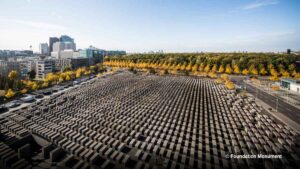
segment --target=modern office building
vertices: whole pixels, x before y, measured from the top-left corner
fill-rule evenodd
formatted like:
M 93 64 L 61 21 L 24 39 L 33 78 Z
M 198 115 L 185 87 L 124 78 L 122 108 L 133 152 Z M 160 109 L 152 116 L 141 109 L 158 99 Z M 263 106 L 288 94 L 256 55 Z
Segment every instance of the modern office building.
M 74 43 L 74 39 L 69 37 L 69 36 L 64 35 L 60 37 L 59 41 L 58 41 L 53 44 L 53 48 L 51 54 L 51 56 L 56 58 L 57 59 L 62 59 L 62 54 L 65 57 L 70 58 L 72 54 L 72 52 L 76 50 L 76 44 Z
M 119 55 L 126 55 L 126 51 L 118 50 L 109 50 L 105 52 L 105 56 Z
M 280 86 L 285 89 L 300 93 L 300 80 L 290 79 L 283 79 L 285 78 L 281 79 Z
M 73 58 L 74 51 L 72 50 L 68 50 L 70 49 L 62 51 L 60 53 L 60 59 L 68 59 Z
M 75 58 L 71 59 L 71 68 L 73 69 L 77 69 L 77 68 L 90 66 L 94 64 L 94 61 L 90 58 Z
M 91 64 L 96 63 L 103 62 L 103 58 L 105 54 L 105 51 L 103 50 L 92 47 L 91 47 L 83 50 L 81 50 L 79 52 L 79 57 L 77 58 L 89 58 L 89 61 L 94 63 L 91 63 L 90 62 L 90 66 Z
M 54 43 L 59 41 L 59 38 L 55 37 L 50 37 L 49 40 L 49 52 L 50 54 L 53 50 L 53 45 Z
M 79 57 L 84 58 L 92 58 L 93 56 L 93 50 L 89 49 L 82 49 L 84 50 L 80 50 L 79 53 Z
M 47 43 L 40 43 L 39 48 L 39 53 L 43 55 L 48 55 L 49 53 L 49 48 Z
M 53 52 L 60 52 L 66 50 L 71 50 L 75 51 L 76 49 L 76 44 L 74 43 L 68 42 L 64 43 L 66 42 L 55 42 L 53 45 Z
M 36 79 L 41 80 L 45 78 L 48 73 L 51 73 L 55 71 L 55 60 L 51 59 L 39 59 L 38 61 L 37 59 L 36 66 Z
M 76 50 L 76 44 L 71 42 L 55 42 L 53 46 L 53 52 L 51 52 L 51 56 L 56 58 L 57 59 L 61 59 L 61 54 L 64 53 L 69 53 L 69 54 Z M 64 52 L 65 51 L 67 52 Z
M 74 39 L 66 35 L 62 35 L 59 40 L 61 42 L 68 43 L 66 42 L 73 43 L 74 43 Z

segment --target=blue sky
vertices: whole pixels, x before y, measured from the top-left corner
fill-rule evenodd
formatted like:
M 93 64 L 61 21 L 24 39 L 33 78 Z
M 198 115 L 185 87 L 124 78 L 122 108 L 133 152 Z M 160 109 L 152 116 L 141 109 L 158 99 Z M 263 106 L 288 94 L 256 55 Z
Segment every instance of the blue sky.
M 143 52 L 161 50 L 168 52 L 187 52 L 206 51 L 219 52 L 242 51 L 283 51 L 287 49 L 300 50 L 300 1 L 296 0 L 75 0 L 0 0 L 0 49 L 28 49 L 31 44 L 36 52 L 40 42 L 48 42 L 49 36 L 58 36 L 66 34 L 74 38 L 78 48 L 85 48 L 91 45 L 104 49 L 121 49 L 130 52 Z

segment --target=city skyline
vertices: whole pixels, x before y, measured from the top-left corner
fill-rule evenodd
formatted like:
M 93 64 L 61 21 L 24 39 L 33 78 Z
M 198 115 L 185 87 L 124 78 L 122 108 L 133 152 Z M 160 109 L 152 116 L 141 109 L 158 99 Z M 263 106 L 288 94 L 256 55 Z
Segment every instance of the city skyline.
M 121 1 L 96 1 L 92 0 L 86 3 L 69 1 L 64 2 L 65 6 L 58 6 L 59 1 L 27 0 L 18 0 L 13 2 L 6 0 L 0 0 L 0 38 L 0 49 L 28 49 L 31 44 L 34 51 L 38 51 L 39 43 L 48 42 L 49 37 L 57 37 L 65 34 L 75 38 L 79 48 L 85 48 L 91 45 L 101 48 L 125 50 L 129 52 L 142 52 L 162 50 L 166 52 L 198 52 L 202 51 L 217 52 L 245 51 L 254 52 L 273 52 L 284 51 L 288 48 L 299 51 L 300 35 L 300 25 L 297 21 L 300 15 L 299 9 L 300 1 L 290 0 L 286 1 L 280 0 L 268 0 L 222 1 L 190 1 L 186 2 L 165 0 L 145 1 L 127 0 Z

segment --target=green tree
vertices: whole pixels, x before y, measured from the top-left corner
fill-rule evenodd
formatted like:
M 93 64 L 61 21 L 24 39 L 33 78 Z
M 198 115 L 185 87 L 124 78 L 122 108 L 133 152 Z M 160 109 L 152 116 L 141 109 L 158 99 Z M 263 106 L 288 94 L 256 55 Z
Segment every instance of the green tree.
M 30 70 L 32 71 L 28 72 L 28 75 L 31 80 L 35 78 L 36 74 L 35 70 Z

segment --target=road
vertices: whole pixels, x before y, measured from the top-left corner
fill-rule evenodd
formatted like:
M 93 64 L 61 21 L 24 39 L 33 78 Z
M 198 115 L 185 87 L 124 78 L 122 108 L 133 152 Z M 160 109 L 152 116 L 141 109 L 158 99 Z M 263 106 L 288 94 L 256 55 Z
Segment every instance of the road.
M 232 81 L 236 84 L 247 87 L 246 88 L 246 91 L 252 94 L 256 97 L 256 96 L 261 100 L 270 106 L 275 110 L 276 110 L 277 97 L 274 96 L 261 90 L 260 89 L 243 82 L 246 78 L 244 77 L 239 77 L 235 76 L 237 77 L 231 77 Z M 300 124 L 300 110 L 297 108 L 287 103 L 280 99 L 278 99 L 278 112 L 281 113 L 297 123 Z

